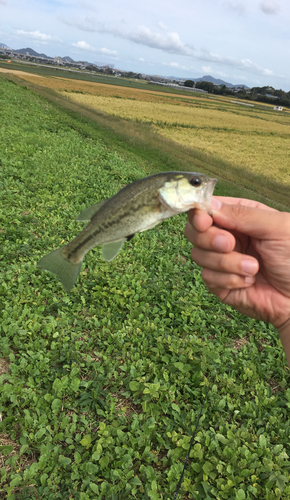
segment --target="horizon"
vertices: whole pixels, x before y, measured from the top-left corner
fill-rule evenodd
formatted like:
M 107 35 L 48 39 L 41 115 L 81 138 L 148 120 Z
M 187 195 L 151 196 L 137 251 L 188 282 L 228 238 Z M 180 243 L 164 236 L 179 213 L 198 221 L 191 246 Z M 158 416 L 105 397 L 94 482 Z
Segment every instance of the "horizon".
M 229 85 L 235 87 L 239 87 L 252 88 L 244 83 L 236 83 L 228 82 L 220 78 L 216 78 L 211 75 L 194 76 L 183 77 L 179 76 L 155 74 L 151 74 L 141 73 L 147 76 L 157 76 L 161 78 L 176 79 L 184 80 L 203 81 L 212 81 L 210 80 L 204 80 L 202 79 L 208 77 L 212 79 L 221 82 L 215 85 L 220 85 L 224 84 Z M 61 55 L 50 56 L 43 52 L 37 52 L 34 48 L 30 47 L 20 47 L 16 49 L 8 45 L 3 42 L 0 42 L 0 48 L 11 50 L 15 52 L 26 50 L 31 50 L 38 55 L 34 57 L 44 56 L 52 60 L 57 57 L 63 60 L 69 58 L 75 63 L 84 63 L 89 64 L 96 65 L 96 62 L 89 61 L 83 60 L 74 60 L 70 55 L 60 56 Z M 138 73 L 128 69 L 120 69 L 122 68 L 115 69 L 113 64 L 112 67 L 117 71 L 125 72 L 129 72 Z M 264 85 L 269 87 L 271 85 Z M 33 55 L 30 56 L 33 57 Z
M 290 69 L 286 63 L 290 49 L 288 44 L 290 15 L 290 4 L 285 0 L 206 0 L 202 3 L 195 0 L 182 0 L 178 4 L 173 0 L 161 1 L 151 0 L 137 5 L 130 0 L 121 3 L 116 0 L 100 0 L 97 4 L 92 0 L 28 0 L 24 3 L 19 0 L 0 0 L 0 36 L 10 47 L 33 46 L 37 52 L 53 57 L 57 54 L 66 54 L 74 60 L 98 61 L 113 64 L 121 70 L 154 75 L 178 74 L 180 78 L 188 79 L 193 75 L 209 74 L 218 79 L 254 87 L 271 86 L 288 92 L 290 88 Z

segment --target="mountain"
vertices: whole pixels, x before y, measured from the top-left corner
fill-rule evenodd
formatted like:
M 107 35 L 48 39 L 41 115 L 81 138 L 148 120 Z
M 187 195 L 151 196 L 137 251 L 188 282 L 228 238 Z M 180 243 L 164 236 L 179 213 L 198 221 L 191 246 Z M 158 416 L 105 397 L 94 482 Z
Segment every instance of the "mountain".
M 233 87 L 244 87 L 245 89 L 250 88 L 243 84 L 234 84 L 224 81 L 220 79 L 217 79 L 209 75 L 206 75 L 200 78 L 193 78 L 191 79 L 195 82 L 198 82 L 205 81 L 213 83 L 216 85 L 225 85 L 230 88 Z
M 215 78 L 210 75 L 205 75 L 202 77 L 182 78 L 182 80 L 191 80 L 195 82 L 199 82 L 204 81 L 210 82 L 216 85 L 227 85 L 225 86 L 229 88 L 236 87 L 243 87 L 246 89 L 250 88 L 248 87 L 244 84 L 234 84 L 218 79 Z M 171 77 L 169 78 L 175 79 L 179 79 L 179 77 Z
M 30 56 L 34 56 L 43 57 L 49 59 L 54 59 L 48 56 L 43 53 L 38 53 L 32 49 L 30 48 L 24 48 L 22 49 L 16 49 L 15 52 L 25 55 L 29 54 Z
M 15 49 L 17 50 L 11 49 L 13 51 L 23 55 L 28 55 L 36 57 L 41 57 L 49 59 L 54 59 L 54 58 L 43 53 L 39 53 L 28 47 L 29 48 Z M 62 58 L 65 62 L 74 63 L 77 62 L 68 56 L 66 56 Z M 78 63 L 85 65 L 92 64 L 86 61 L 78 61 Z M 3 48 L 9 48 L 4 44 L 2 44 Z M 1 43 L 0 46 L 1 48 Z
M 66 57 L 62 57 L 62 60 L 67 62 L 72 63 L 74 62 L 74 60 L 68 56 L 64 56 Z
M 217 79 L 209 75 L 204 75 L 203 77 L 197 78 L 193 78 L 194 83 L 195 82 L 198 82 L 205 81 L 213 83 L 216 85 L 225 85 L 228 87 L 233 87 L 234 85 L 228 82 L 224 81 L 220 79 Z
M 236 84 L 234 85 L 228 82 L 215 78 L 210 75 L 204 75 L 206 76 L 195 78 L 184 78 L 187 80 L 192 80 L 195 82 L 205 81 L 213 83 L 216 85 L 225 85 L 229 88 L 234 87 L 243 87 L 246 89 L 250 88 L 243 84 Z M 0 48 L 12 50 L 20 54 L 24 55 L 28 55 L 36 57 L 41 57 L 49 59 L 53 60 L 53 58 L 43 53 L 39 53 L 30 48 L 24 48 L 15 50 L 10 48 L 4 43 L 0 43 Z M 68 63 L 77 63 L 71 57 L 66 56 L 61 59 Z M 78 64 L 91 65 L 92 63 L 85 61 L 77 61 Z M 170 76 L 169 78 L 177 80 L 181 79 L 178 77 Z

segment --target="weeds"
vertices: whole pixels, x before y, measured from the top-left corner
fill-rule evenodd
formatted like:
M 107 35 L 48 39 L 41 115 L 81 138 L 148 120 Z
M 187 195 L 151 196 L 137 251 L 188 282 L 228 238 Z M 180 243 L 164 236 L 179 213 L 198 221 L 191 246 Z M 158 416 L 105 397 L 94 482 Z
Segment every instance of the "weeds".
M 0 239 L 1 243 L 0 328 L 0 405 L 0 435 L 7 440 L 1 442 L 0 498 L 12 500 L 45 499 L 168 499 L 173 497 L 206 387 L 210 388 L 182 487 L 183 498 L 250 500 L 260 498 L 271 500 L 290 497 L 289 477 L 289 414 L 290 403 L 289 374 L 283 350 L 273 327 L 245 317 L 218 302 L 204 287 L 199 270 L 190 260 L 190 245 L 182 235 L 187 216 L 182 215 L 168 220 L 155 229 L 136 236 L 111 264 L 102 260 L 99 247 L 87 256 L 77 284 L 69 294 L 64 292 L 57 277 L 36 268 L 36 262 L 46 253 L 74 237 L 81 229 L 74 219 L 86 206 L 111 196 L 123 186 L 160 166 L 164 160 L 175 162 L 166 151 L 141 147 L 141 138 L 135 147 L 110 129 L 51 104 L 31 91 L 1 78 L 0 178 L 1 193 Z

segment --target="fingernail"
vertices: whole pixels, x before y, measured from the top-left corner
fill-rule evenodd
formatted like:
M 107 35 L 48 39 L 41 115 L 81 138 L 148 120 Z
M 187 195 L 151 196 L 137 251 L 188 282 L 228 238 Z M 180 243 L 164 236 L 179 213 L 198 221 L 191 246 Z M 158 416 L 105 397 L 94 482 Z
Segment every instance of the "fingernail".
M 222 203 L 216 199 L 214 198 L 212 198 L 211 202 L 211 206 L 213 210 L 220 210 L 220 209 L 222 205 Z
M 213 241 L 213 246 L 216 251 L 222 252 L 226 252 L 229 250 L 230 244 L 230 243 L 227 237 L 222 235 L 219 235 L 215 237 Z
M 257 262 L 248 259 L 242 261 L 241 266 L 242 271 L 246 274 L 253 275 L 255 275 L 258 270 L 258 266 Z

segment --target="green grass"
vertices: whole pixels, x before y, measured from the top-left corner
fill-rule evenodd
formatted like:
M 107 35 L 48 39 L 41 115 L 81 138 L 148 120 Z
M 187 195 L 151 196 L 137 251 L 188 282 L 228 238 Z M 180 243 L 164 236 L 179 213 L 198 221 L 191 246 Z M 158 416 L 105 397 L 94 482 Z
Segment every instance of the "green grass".
M 190 259 L 191 246 L 183 236 L 186 214 L 173 218 L 154 229 L 134 237 L 111 264 L 102 260 L 100 247 L 88 254 L 77 284 L 70 293 L 64 292 L 57 277 L 36 268 L 37 261 L 46 253 L 73 238 L 82 228 L 74 219 L 86 206 L 111 196 L 128 183 L 156 170 L 176 168 L 178 159 L 149 141 L 148 149 L 136 134 L 131 142 L 103 118 L 103 126 L 85 115 L 80 119 L 75 110 L 66 111 L 27 89 L 0 78 L 0 190 L 1 202 L 0 227 L 1 262 L 0 309 L 0 358 L 9 363 L 9 370 L 0 375 L 0 438 L 7 443 L 0 447 L 0 499 L 41 499 L 172 499 L 174 494 L 206 388 L 210 386 L 179 499 L 290 499 L 289 425 L 290 405 L 289 372 L 277 333 L 272 326 L 245 317 L 219 302 L 204 286 L 197 266 Z M 234 184 L 223 181 L 221 191 L 231 195 Z

